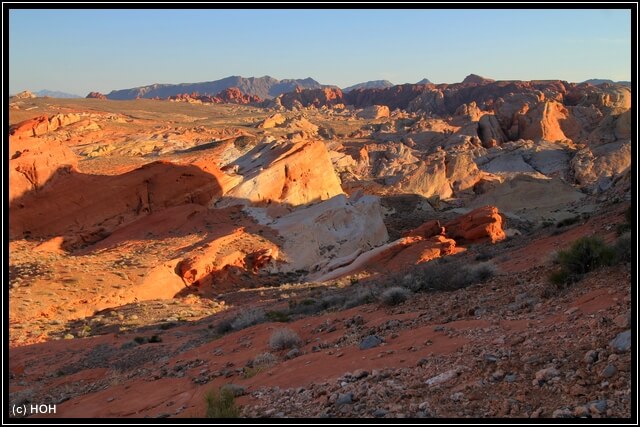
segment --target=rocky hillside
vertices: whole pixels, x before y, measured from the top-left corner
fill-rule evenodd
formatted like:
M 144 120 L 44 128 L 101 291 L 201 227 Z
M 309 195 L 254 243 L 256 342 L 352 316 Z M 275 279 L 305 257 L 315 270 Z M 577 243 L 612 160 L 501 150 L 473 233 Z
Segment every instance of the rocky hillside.
M 631 89 L 617 85 L 572 84 L 560 81 L 501 82 L 473 76 L 455 85 L 411 84 L 379 89 L 356 89 L 346 93 L 337 88 L 296 89 L 259 103 L 240 86 L 206 94 L 114 102 L 97 95 L 83 99 L 12 98 L 10 102 L 7 162 L 9 166 L 9 405 L 57 404 L 56 417 L 200 417 L 225 411 L 246 417 L 539 417 L 572 418 L 630 417 L 632 412 L 632 247 L 635 218 L 632 211 Z

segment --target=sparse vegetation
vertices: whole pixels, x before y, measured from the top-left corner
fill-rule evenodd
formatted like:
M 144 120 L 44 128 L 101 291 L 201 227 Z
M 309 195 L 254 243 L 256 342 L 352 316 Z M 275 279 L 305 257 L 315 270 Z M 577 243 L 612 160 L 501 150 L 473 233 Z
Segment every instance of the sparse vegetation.
M 562 285 L 576 282 L 580 280 L 583 275 L 599 267 L 613 264 L 616 260 L 616 252 L 613 248 L 606 245 L 600 237 L 596 236 L 589 236 L 578 239 L 574 242 L 569 249 L 558 252 L 557 259 L 560 266 L 559 270 L 553 272 L 549 277 L 551 282 L 556 285 Z
M 408 289 L 403 287 L 395 286 L 385 290 L 381 295 L 380 299 L 383 304 L 387 306 L 395 306 L 400 304 L 406 301 L 410 297 L 411 293 Z
M 615 243 L 613 248 L 615 255 L 616 262 L 631 262 L 633 258 L 632 249 L 632 242 L 631 233 L 627 232 L 619 237 Z
M 560 228 L 569 226 L 575 224 L 581 220 L 581 216 L 577 215 L 572 217 L 566 218 L 556 223 L 556 228 Z
M 278 360 L 276 356 L 269 352 L 265 352 L 258 355 L 250 362 L 249 366 L 245 367 L 243 373 L 244 378 L 250 378 L 268 369 L 276 364 Z
M 224 388 L 218 391 L 210 391 L 205 397 L 207 407 L 206 410 L 206 418 L 238 418 L 240 414 L 240 408 L 237 407 L 235 403 L 235 396 L 231 390 Z
M 275 330 L 271 336 L 269 342 L 270 348 L 277 351 L 292 348 L 301 345 L 302 341 L 298 335 L 293 330 L 286 328 Z
M 231 326 L 232 330 L 238 331 L 257 324 L 264 322 L 266 318 L 264 310 L 258 308 L 245 311 L 241 313 L 231 322 Z
M 632 210 L 630 205 L 625 212 L 625 222 L 621 224 L 618 225 L 616 229 L 618 236 L 620 236 L 626 233 L 631 231 L 632 227 Z
M 463 288 L 478 283 L 484 282 L 496 273 L 496 268 L 491 262 L 485 262 L 473 265 L 468 265 L 464 264 L 459 260 L 449 260 L 444 258 L 425 267 L 419 267 L 399 280 L 399 284 L 407 287 L 414 292 L 445 291 L 450 291 Z
M 270 321 L 275 322 L 280 322 L 284 323 L 289 322 L 289 314 L 286 312 L 276 310 L 267 312 L 265 317 Z

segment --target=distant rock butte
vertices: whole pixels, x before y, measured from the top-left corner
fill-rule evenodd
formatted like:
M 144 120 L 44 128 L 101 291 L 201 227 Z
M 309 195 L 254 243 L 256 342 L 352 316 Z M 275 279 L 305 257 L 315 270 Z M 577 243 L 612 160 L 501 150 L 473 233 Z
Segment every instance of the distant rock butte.
M 482 85 L 495 82 L 495 80 L 487 78 L 474 74 L 470 74 L 461 82 L 464 84 L 475 84 Z
M 86 97 L 86 98 L 99 99 L 107 99 L 107 97 L 103 94 L 99 92 L 90 92 Z
M 25 99 L 36 98 L 36 95 L 31 92 L 27 90 L 20 92 L 15 95 L 14 94 L 14 98 L 19 99 Z

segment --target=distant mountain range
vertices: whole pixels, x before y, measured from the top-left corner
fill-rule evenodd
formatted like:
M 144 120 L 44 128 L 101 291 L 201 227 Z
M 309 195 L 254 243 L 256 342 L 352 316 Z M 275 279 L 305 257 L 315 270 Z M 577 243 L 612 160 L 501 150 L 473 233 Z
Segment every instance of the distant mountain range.
M 115 90 L 106 95 L 108 99 L 123 100 L 142 98 L 153 98 L 158 97 L 162 99 L 180 94 L 196 92 L 200 95 L 215 95 L 228 88 L 237 87 L 246 95 L 254 95 L 264 99 L 271 99 L 285 93 L 294 91 L 298 87 L 305 89 L 335 88 L 338 86 L 321 84 L 312 78 L 300 79 L 289 79 L 279 80 L 269 76 L 247 78 L 239 76 L 231 76 L 219 80 L 196 83 L 168 84 L 155 84 L 127 89 Z M 392 82 L 385 80 L 374 80 L 356 84 L 342 89 L 346 93 L 358 89 L 382 89 L 395 86 Z M 43 90 L 35 93 L 38 96 L 47 96 L 63 98 L 76 98 L 80 96 L 55 91 Z M 495 80 L 472 74 L 464 79 L 463 83 L 485 84 Z M 582 82 L 597 85 L 606 83 L 630 86 L 630 82 L 626 81 L 615 82 L 607 79 L 592 79 Z M 416 85 L 433 84 L 429 79 L 425 78 L 415 83 Z
M 81 96 L 64 92 L 45 89 L 41 90 L 33 93 L 38 97 L 42 97 L 63 98 L 82 98 Z
M 630 86 L 631 85 L 631 81 L 615 81 L 607 79 L 590 79 L 583 82 L 581 83 L 587 83 L 595 86 L 598 85 L 606 83 L 609 84 L 618 84 L 626 86 Z
M 344 88 L 343 91 L 345 93 L 358 89 L 374 89 L 387 88 L 395 85 L 387 80 L 376 80 L 360 83 Z
M 200 95 L 215 95 L 224 90 L 233 87 L 238 87 L 245 95 L 254 95 L 264 99 L 274 98 L 283 93 L 294 91 L 298 86 L 304 89 L 317 89 L 335 86 L 323 85 L 311 78 L 278 80 L 269 76 L 247 78 L 239 76 L 232 76 L 222 79 L 208 82 L 173 84 L 156 84 L 128 89 L 115 90 L 106 95 L 108 99 L 119 100 L 142 98 L 152 98 L 156 97 L 163 98 L 180 94 L 196 92 Z

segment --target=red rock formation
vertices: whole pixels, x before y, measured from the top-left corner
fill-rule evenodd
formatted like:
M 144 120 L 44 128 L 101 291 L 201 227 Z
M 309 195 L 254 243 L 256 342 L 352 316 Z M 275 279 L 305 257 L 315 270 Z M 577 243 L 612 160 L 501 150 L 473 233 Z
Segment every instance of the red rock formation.
M 247 95 L 243 94 L 239 88 L 235 87 L 231 87 L 220 92 L 214 98 L 218 101 L 215 103 L 228 103 L 243 104 L 258 103 L 263 101 L 260 97 L 253 95 Z
M 14 125 L 10 126 L 9 135 L 16 138 L 28 137 L 37 136 L 41 135 L 47 132 L 49 128 L 49 123 L 47 114 L 30 119 L 26 120 Z
M 303 107 L 313 106 L 318 108 L 322 106 L 329 106 L 344 103 L 344 96 L 342 92 L 339 88 L 334 88 L 312 89 L 304 90 L 299 87 L 297 87 L 295 91 L 283 94 L 279 98 L 282 106 L 288 109 L 292 109 L 298 103 Z
M 174 206 L 188 204 L 207 205 L 212 198 L 221 194 L 221 188 L 214 175 L 192 165 L 187 166 L 158 161 L 120 175 L 110 176 L 81 174 L 73 171 L 58 176 L 37 192 L 29 192 L 13 199 L 10 207 L 11 213 L 10 236 L 21 237 L 27 231 L 31 237 L 69 236 L 69 245 L 80 245 L 95 242 L 107 236 L 116 229 L 144 216 Z M 43 183 L 43 179 L 37 173 L 38 183 Z
M 564 140 L 578 135 L 580 131 L 579 125 L 566 108 L 561 104 L 555 101 L 539 103 L 535 108 L 518 117 L 518 134 L 519 138 L 539 141 L 537 140 L 557 141 Z
M 200 95 L 196 92 L 189 94 L 186 93 L 168 97 L 168 100 L 183 102 L 197 102 L 218 104 L 225 103 L 231 103 L 244 105 L 252 103 L 258 103 L 263 101 L 260 97 L 252 95 L 244 95 L 238 87 L 231 87 L 220 92 L 214 96 L 208 95 Z
M 86 97 L 86 98 L 101 99 L 102 99 L 104 100 L 108 98 L 103 94 L 99 92 L 90 92 Z
M 446 224 L 445 225 L 446 234 L 455 239 L 459 238 L 468 241 L 481 241 L 488 240 L 494 243 L 507 238 L 502 227 L 503 220 L 496 207 L 486 206 L 474 210 Z
M 60 169 L 77 169 L 77 158 L 65 144 L 57 141 L 49 141 L 39 138 L 10 138 L 9 147 L 9 153 L 11 157 L 9 161 L 9 203 L 30 191 L 38 191 Z
M 439 221 L 435 220 L 431 220 L 426 222 L 420 226 L 414 229 L 404 233 L 404 237 L 418 237 L 429 238 L 438 235 L 444 235 L 445 229 L 441 225 Z
M 39 116 L 31 119 L 26 120 L 11 126 L 9 132 L 12 139 L 18 139 L 28 137 L 40 136 L 50 131 L 53 131 L 59 128 L 76 122 L 80 120 L 80 116 L 77 114 L 70 113 L 72 114 L 57 114 L 50 118 L 46 115 Z

